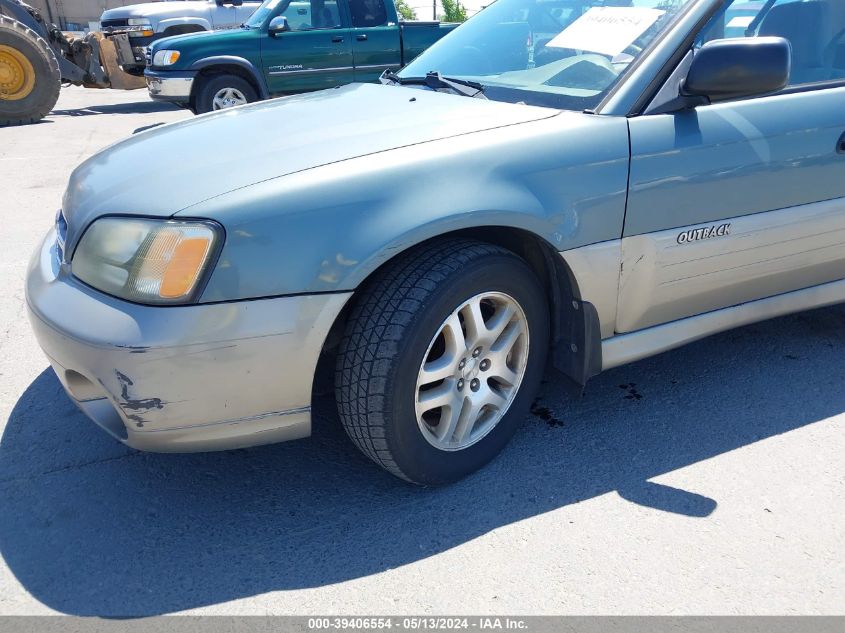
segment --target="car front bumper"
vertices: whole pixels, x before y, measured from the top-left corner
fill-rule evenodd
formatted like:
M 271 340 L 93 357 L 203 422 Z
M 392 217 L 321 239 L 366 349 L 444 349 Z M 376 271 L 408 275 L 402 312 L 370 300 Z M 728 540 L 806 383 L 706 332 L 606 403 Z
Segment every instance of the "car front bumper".
M 184 306 L 143 306 L 109 297 L 78 282 L 58 260 L 54 230 L 50 232 L 32 259 L 27 275 L 26 292 L 30 319 L 37 338 L 61 383 L 79 408 L 111 435 L 133 448 L 161 452 L 187 452 L 230 449 L 300 438 L 310 435 L 310 407 L 313 376 L 326 335 L 351 293 L 312 295 Z
M 193 83 L 197 73 L 190 71 L 154 71 L 147 69 L 144 74 L 149 94 L 152 99 L 169 101 L 179 103 L 188 103 L 190 100 Z

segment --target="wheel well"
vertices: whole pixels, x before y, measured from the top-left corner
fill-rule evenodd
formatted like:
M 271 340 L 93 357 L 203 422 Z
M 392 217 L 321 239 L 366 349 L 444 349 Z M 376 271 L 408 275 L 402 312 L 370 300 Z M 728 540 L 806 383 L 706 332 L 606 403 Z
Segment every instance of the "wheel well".
M 580 291 L 574 275 L 558 252 L 544 239 L 530 232 L 510 227 L 477 227 L 442 234 L 426 242 L 449 238 L 460 237 L 494 244 L 512 252 L 524 260 L 537 276 L 546 290 L 549 301 L 551 330 L 550 344 L 553 349 L 561 348 L 563 342 L 567 351 L 570 347 L 572 314 L 573 306 L 582 304 Z M 342 338 L 348 317 L 359 294 L 357 289 L 335 320 L 325 340 L 315 375 L 314 393 L 324 395 L 332 391 L 336 352 Z M 359 285 L 359 289 L 364 286 L 380 271 L 404 254 L 404 250 L 397 253 L 369 274 Z
M 236 64 L 223 64 L 211 66 L 201 69 L 193 86 L 190 99 L 192 107 L 195 107 L 195 102 L 199 88 L 203 82 L 214 76 L 223 75 L 235 75 L 247 81 L 254 89 L 260 99 L 261 91 L 252 74 L 243 67 Z
M 181 25 L 175 25 L 167 27 L 163 32 L 163 36 L 167 37 L 197 32 L 205 31 L 205 28 L 196 24 L 185 24 Z

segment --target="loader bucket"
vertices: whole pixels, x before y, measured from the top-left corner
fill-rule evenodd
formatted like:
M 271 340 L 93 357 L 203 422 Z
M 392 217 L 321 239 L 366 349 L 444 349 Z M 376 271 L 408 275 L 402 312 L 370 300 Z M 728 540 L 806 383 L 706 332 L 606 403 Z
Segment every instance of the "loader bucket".
M 96 32 L 88 35 L 87 37 L 95 37 L 99 43 L 100 59 L 100 63 L 104 70 L 108 78 L 111 88 L 115 89 L 126 90 L 140 89 L 146 87 L 145 79 L 142 77 L 137 77 L 124 72 L 120 67 L 115 44 L 110 38 L 105 37 L 102 33 Z

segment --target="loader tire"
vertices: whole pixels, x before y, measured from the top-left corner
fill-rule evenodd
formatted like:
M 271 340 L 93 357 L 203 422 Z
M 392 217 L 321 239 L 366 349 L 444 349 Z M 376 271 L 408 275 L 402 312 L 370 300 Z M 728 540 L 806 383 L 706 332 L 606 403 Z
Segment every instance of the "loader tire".
M 6 16 L 0 15 L 0 127 L 5 126 L 35 123 L 48 114 L 57 102 L 61 86 L 61 77 L 58 62 L 55 55 L 47 42 L 33 31 L 21 23 Z

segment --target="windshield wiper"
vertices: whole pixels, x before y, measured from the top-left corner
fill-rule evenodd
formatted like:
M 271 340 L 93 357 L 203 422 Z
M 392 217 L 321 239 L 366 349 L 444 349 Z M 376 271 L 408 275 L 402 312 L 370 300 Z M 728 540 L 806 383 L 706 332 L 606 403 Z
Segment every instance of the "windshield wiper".
M 462 79 L 445 77 L 436 71 L 429 72 L 423 77 L 400 77 L 394 72 L 387 70 L 381 75 L 380 80 L 383 83 L 389 83 L 401 85 L 419 85 L 426 86 L 434 90 L 443 89 L 447 89 L 451 90 L 457 94 L 464 96 L 486 99 L 483 93 L 484 89 L 483 85 L 479 83 Z

